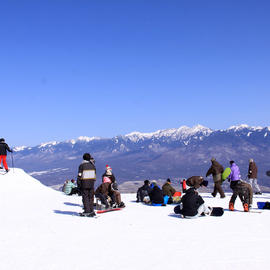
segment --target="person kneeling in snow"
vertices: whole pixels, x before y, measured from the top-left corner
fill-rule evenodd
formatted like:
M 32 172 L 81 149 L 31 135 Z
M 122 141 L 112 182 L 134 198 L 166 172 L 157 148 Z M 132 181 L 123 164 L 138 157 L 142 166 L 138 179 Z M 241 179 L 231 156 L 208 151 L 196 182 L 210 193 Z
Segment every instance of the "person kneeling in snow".
M 196 218 L 202 215 L 210 215 L 212 209 L 208 207 L 204 202 L 204 201 L 200 195 L 198 194 L 197 189 L 202 186 L 207 186 L 209 181 L 205 181 L 202 176 L 193 176 L 186 180 L 187 185 L 190 186 L 190 187 L 182 198 L 180 204 L 173 209 L 176 214 L 180 214 L 184 216 L 184 218 Z

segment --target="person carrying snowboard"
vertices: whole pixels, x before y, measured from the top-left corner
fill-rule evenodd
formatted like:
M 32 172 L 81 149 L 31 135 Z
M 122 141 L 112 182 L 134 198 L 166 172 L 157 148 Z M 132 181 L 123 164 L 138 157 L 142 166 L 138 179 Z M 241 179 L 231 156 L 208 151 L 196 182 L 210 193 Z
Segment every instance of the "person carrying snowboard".
M 202 186 L 207 186 L 209 181 L 205 181 L 202 176 L 193 176 L 189 178 L 188 178 L 186 182 L 189 187 L 190 185 L 190 188 L 186 190 L 186 191 L 181 200 L 180 205 L 179 205 L 174 208 L 174 212 L 177 214 L 181 214 L 184 218 L 188 218 L 191 219 L 196 218 L 202 215 L 210 215 L 212 209 L 206 205 L 203 199 L 198 193 L 197 189 Z
M 96 172 L 95 161 L 88 152 L 83 155 L 83 161 L 80 165 L 78 170 L 77 183 L 78 187 L 79 187 L 82 194 L 82 201 L 83 203 L 84 211 L 81 215 L 90 217 L 94 217 L 96 215 L 94 211 L 94 186 L 96 178 Z
M 5 139 L 3 138 L 1 138 L 0 141 L 0 166 L 3 161 L 3 165 L 7 173 L 9 171 L 8 166 L 6 160 L 7 155 L 7 151 L 11 152 L 12 154 L 13 150 L 9 148 L 9 146 L 5 143 Z
M 241 180 L 240 169 L 233 160 L 231 161 L 230 162 L 230 166 L 231 172 L 229 176 L 228 175 L 228 179 L 230 182 L 230 188 L 232 189 L 233 193 L 229 202 L 229 209 L 230 211 L 234 211 L 234 204 L 237 197 L 238 195 L 243 205 L 244 211 L 248 212 L 252 205 L 253 195 L 252 189 L 250 185 L 249 184 L 242 181 Z
M 219 194 L 220 192 L 220 198 L 225 198 L 225 196 L 224 192 L 222 188 L 222 174 L 224 170 L 223 166 L 217 162 L 215 158 L 212 158 L 211 160 L 212 164 L 208 171 L 207 170 L 206 177 L 207 177 L 212 174 L 214 182 L 214 189 L 212 193 L 211 193 L 214 198 L 218 192 Z
M 249 183 L 251 186 L 252 187 L 254 183 L 255 190 L 255 194 L 261 195 L 262 194 L 259 186 L 257 182 L 257 175 L 258 171 L 257 166 L 253 159 L 251 159 L 249 160 L 249 164 L 248 175 Z

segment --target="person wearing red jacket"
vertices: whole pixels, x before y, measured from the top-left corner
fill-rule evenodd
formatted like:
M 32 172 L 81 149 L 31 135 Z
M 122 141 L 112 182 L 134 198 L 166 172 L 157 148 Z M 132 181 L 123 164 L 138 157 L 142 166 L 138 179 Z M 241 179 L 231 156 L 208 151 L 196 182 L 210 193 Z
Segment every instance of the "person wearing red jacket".
M 7 155 L 7 151 L 11 152 L 11 153 L 13 152 L 5 142 L 5 140 L 6 139 L 2 138 L 0 140 L 0 166 L 3 160 L 3 165 L 7 173 L 9 171 L 8 166 L 6 160 Z

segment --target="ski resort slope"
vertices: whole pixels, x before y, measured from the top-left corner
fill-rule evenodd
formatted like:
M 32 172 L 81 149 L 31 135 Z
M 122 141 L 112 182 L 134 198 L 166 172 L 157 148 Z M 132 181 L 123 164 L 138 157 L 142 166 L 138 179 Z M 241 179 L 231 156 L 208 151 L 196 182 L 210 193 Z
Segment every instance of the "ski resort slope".
M 268 253 L 270 242 L 270 211 L 266 210 L 262 213 L 250 213 L 225 211 L 223 217 L 202 217 L 192 220 L 182 219 L 173 214 L 173 206 L 159 207 L 146 206 L 135 202 L 136 194 L 125 194 L 121 197 L 126 204 L 125 209 L 100 215 L 96 218 L 79 217 L 76 213 L 81 212 L 81 197 L 75 196 L 68 196 L 43 185 L 20 169 L 12 169 L 7 175 L 0 175 L 0 199 L 1 211 L 0 234 L 0 269 L 10 270 L 21 269 L 33 270 L 42 269 L 58 270 L 93 269 L 97 270 L 132 269 L 197 269 L 209 270 L 236 269 L 269 269 L 269 263 Z M 208 193 L 200 193 L 209 206 L 221 206 L 227 208 L 230 194 L 224 199 L 212 198 Z M 270 200 L 270 194 L 254 198 L 254 208 L 257 200 L 264 201 Z M 236 209 L 242 210 L 241 204 L 237 198 Z

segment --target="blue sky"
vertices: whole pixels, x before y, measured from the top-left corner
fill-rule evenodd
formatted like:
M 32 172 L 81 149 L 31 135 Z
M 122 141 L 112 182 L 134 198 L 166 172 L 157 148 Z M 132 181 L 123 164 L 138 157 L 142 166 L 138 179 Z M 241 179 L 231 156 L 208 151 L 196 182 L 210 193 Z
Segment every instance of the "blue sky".
M 165 1 L 119 0 L 45 0 L 10 0 L 0 2 L 0 36 L 1 40 L 0 61 L 0 83 L 2 122 L 0 134 L 11 145 L 33 145 L 52 140 L 60 141 L 85 136 L 111 137 L 135 131 L 148 132 L 185 125 L 191 126 L 201 124 L 214 129 L 226 128 L 232 125 L 244 123 L 251 125 L 269 126 L 270 109 L 270 67 L 270 19 L 269 14 L 270 4 L 268 0 L 253 1 L 247 0 L 230 1 L 176 0 Z

